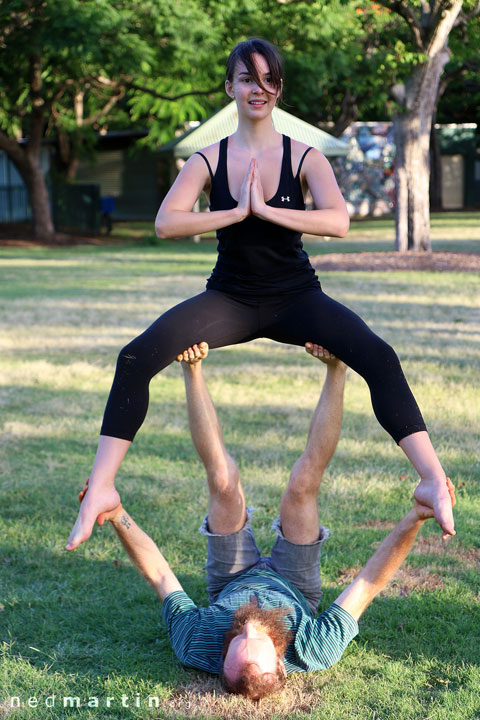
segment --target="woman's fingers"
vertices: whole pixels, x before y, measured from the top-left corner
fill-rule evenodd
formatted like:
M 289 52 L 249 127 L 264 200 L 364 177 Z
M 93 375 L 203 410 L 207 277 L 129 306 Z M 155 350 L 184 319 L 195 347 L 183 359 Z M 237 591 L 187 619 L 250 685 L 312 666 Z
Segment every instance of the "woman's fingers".
M 245 214 L 246 215 L 250 214 L 250 199 L 251 187 L 253 175 L 254 163 L 254 159 L 252 159 L 249 166 L 248 170 L 244 178 L 240 191 L 240 196 L 238 202 L 238 207 L 244 210 Z

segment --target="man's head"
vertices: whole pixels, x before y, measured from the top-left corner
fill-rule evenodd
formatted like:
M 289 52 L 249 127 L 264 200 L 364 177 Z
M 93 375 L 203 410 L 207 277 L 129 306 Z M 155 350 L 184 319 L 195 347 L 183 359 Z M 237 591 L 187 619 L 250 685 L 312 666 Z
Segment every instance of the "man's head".
M 283 658 L 292 634 L 285 626 L 285 617 L 289 608 L 275 608 L 263 610 L 259 608 L 256 600 L 242 606 L 236 611 L 233 623 L 225 637 L 223 651 L 223 665 L 221 673 L 222 688 L 230 692 L 241 694 L 254 700 L 258 700 L 282 688 L 287 678 Z

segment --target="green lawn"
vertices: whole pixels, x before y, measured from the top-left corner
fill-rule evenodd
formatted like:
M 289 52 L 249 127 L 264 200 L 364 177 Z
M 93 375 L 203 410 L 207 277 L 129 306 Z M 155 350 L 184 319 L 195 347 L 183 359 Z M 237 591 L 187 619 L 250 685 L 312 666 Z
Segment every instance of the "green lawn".
M 129 562 L 110 527 L 96 529 L 90 541 L 71 555 L 62 550 L 77 513 L 76 495 L 90 469 L 118 349 L 168 307 L 202 290 L 215 258 L 214 242 L 153 242 L 151 225 L 117 227 L 126 242 L 124 246 L 52 248 L 0 248 L 0 399 L 2 431 L 0 442 L 0 716 L 38 718 L 307 718 L 341 720 L 472 720 L 480 717 L 480 538 L 479 446 L 480 280 L 474 273 L 332 273 L 321 276 L 324 290 L 362 315 L 373 328 L 396 348 L 427 422 L 441 460 L 457 486 L 456 537 L 443 546 L 436 525 L 427 523 L 399 577 L 362 617 L 359 633 L 339 663 L 324 673 L 291 675 L 284 693 L 255 707 L 242 699 L 221 695 L 216 679 L 180 667 L 171 649 L 161 620 L 160 603 Z M 226 443 L 240 465 L 248 501 L 258 509 L 254 523 L 261 549 L 268 552 L 272 539 L 269 526 L 276 513 L 290 467 L 303 448 L 310 417 L 323 380 L 324 369 L 298 348 L 261 341 L 211 352 L 204 370 L 223 425 Z M 206 603 L 204 583 L 205 540 L 197 533 L 207 502 L 204 474 L 189 437 L 181 371 L 175 364 L 152 381 L 149 416 L 120 471 L 117 484 L 126 508 L 158 543 L 189 594 L 200 604 Z M 400 451 L 376 423 L 364 381 L 349 372 L 342 435 L 338 450 L 327 472 L 320 502 L 322 523 L 333 530 L 323 555 L 324 608 L 335 598 L 408 506 L 417 478 Z M 306 242 L 310 253 L 392 249 L 392 220 L 355 223 L 346 241 Z M 432 219 L 435 248 L 480 252 L 479 214 L 450 214 Z M 81 708 L 63 708 L 63 697 L 78 696 Z M 11 711 L 10 697 L 19 697 L 24 707 Z M 148 697 L 158 698 L 159 708 L 148 708 Z

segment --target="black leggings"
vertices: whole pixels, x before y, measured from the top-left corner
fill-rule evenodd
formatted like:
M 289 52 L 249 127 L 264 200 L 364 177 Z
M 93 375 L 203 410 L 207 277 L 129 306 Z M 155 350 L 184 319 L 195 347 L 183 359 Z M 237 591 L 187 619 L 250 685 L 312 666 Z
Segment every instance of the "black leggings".
M 363 320 L 349 309 L 329 297 L 320 289 L 311 289 L 295 295 L 260 303 L 236 298 L 215 290 L 208 290 L 174 307 L 161 316 L 144 332 L 123 348 L 119 354 L 115 376 L 106 408 L 101 434 L 132 441 L 143 421 L 148 408 L 150 379 L 167 366 L 187 347 L 205 341 L 213 348 L 245 342 L 261 337 L 269 338 L 279 342 L 303 346 L 308 342 L 319 344 L 338 357 L 363 377 L 369 386 L 374 412 L 379 422 L 396 442 L 410 434 L 426 429 L 419 409 L 405 378 L 398 359 L 393 349 L 369 329 Z

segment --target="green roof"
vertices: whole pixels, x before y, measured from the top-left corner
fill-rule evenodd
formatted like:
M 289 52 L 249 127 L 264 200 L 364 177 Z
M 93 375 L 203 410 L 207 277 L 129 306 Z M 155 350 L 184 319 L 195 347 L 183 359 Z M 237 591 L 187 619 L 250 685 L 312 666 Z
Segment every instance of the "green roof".
M 195 128 L 190 130 L 158 149 L 162 152 L 173 151 L 174 157 L 187 158 L 197 151 L 216 142 L 225 137 L 234 133 L 238 125 L 238 117 L 236 103 L 233 101 Z M 348 143 L 341 141 L 316 127 L 294 116 L 279 108 L 273 108 L 273 123 L 276 130 L 280 132 L 317 149 L 327 156 L 346 156 L 349 150 Z

